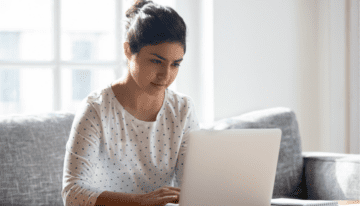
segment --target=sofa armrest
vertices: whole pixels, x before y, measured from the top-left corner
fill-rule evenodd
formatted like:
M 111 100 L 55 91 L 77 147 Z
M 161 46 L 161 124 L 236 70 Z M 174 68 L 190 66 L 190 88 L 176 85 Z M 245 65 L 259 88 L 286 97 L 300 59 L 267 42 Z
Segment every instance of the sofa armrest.
M 347 154 L 323 152 L 302 152 L 304 163 L 304 177 L 308 199 L 317 200 L 360 200 L 360 155 L 354 154 Z

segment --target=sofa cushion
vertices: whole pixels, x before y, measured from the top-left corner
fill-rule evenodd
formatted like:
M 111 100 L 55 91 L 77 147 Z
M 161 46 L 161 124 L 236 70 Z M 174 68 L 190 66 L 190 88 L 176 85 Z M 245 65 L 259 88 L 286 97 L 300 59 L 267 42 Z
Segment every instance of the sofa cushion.
M 70 113 L 55 112 L 51 113 L 32 115 L 9 115 L 0 117 L 0 167 L 0 205 L 22 205 L 35 206 L 48 205 L 59 206 L 64 204 L 61 196 L 63 168 L 64 161 L 65 147 L 74 117 L 74 114 Z
M 238 116 L 222 119 L 211 124 L 203 127 L 200 129 L 209 130 L 245 129 L 256 128 L 278 128 L 282 130 L 281 142 L 278 160 L 275 180 L 273 194 L 272 198 L 298 198 L 303 199 L 301 196 L 303 192 L 300 185 L 303 173 L 303 162 L 301 145 L 301 141 L 299 133 L 298 124 L 295 114 L 291 109 L 283 107 L 276 107 L 278 108 L 273 108 L 255 111 L 243 114 Z
M 306 187 L 308 191 L 308 199 L 315 200 L 321 199 L 322 200 L 360 200 L 360 154 L 347 154 L 323 152 L 303 152 L 304 165 L 305 171 Z

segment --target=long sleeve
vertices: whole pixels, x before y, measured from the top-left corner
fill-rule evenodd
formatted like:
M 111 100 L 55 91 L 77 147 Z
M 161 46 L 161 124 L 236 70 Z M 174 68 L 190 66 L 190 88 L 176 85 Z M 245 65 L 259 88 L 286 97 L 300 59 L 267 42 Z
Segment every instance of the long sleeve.
M 183 171 L 183 166 L 186 154 L 188 140 L 189 136 L 189 132 L 192 131 L 200 130 L 200 127 L 198 119 L 195 111 L 195 107 L 192 98 L 188 97 L 188 103 L 187 101 L 188 114 L 186 118 L 183 131 L 183 135 L 181 145 L 179 151 L 177 162 L 175 168 L 175 182 L 174 182 L 176 187 L 181 187 L 182 183 Z
M 62 191 L 61 193 L 63 200 L 65 206 L 76 205 L 84 205 L 91 206 L 95 205 L 96 200 L 102 191 L 93 184 L 92 178 L 94 174 L 95 162 L 99 152 L 99 140 L 102 136 L 101 131 L 100 117 L 99 117 L 91 104 L 87 102 L 82 102 L 80 109 L 78 109 L 74 119 L 68 141 L 67 140 L 64 162 L 63 174 Z
M 93 92 L 83 101 L 75 116 L 66 147 L 63 175 L 62 196 L 64 205 L 88 205 L 93 206 L 100 194 L 104 191 L 108 191 L 139 194 L 144 194 L 181 180 L 182 176 L 182 168 L 186 147 L 186 139 L 191 130 L 200 128 L 195 112 L 195 108 L 191 98 L 183 94 L 166 89 L 165 96 L 162 106 L 155 122 L 142 121 L 132 115 L 118 102 L 110 84 L 109 85 Z M 174 173 L 178 173 L 178 179 L 174 178 Z

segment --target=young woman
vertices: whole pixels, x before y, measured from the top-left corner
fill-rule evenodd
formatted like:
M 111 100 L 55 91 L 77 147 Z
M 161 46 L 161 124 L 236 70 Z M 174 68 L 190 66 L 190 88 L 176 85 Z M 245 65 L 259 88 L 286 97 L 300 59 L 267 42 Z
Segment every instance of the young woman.
M 81 107 L 77 111 L 66 147 L 64 165 L 62 197 L 65 205 L 117 205 L 121 204 L 154 206 L 170 203 L 179 203 L 181 182 L 188 135 L 190 131 L 200 129 L 193 101 L 189 96 L 168 89 L 175 79 L 186 51 L 186 25 L 182 18 L 172 8 L 159 5 L 150 1 L 138 0 L 126 11 L 126 16 L 129 20 L 126 25 L 126 38 L 124 44 L 124 52 L 127 60 L 128 70 L 127 74 L 122 78 L 113 82 L 106 87 L 93 92 L 85 98 Z

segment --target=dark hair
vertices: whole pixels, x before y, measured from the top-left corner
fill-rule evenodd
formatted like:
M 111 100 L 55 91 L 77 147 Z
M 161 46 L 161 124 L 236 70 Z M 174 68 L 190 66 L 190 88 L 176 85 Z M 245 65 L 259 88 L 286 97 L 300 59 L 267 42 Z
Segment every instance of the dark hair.
M 167 42 L 172 43 L 180 43 L 184 50 L 184 55 L 186 51 L 186 25 L 183 19 L 175 10 L 170 7 L 160 5 L 151 1 L 141 0 L 137 0 L 126 12 L 126 17 L 130 20 L 126 22 L 126 26 L 125 41 L 129 42 L 130 47 L 132 55 L 139 53 L 142 47 L 150 45 L 155 45 Z

